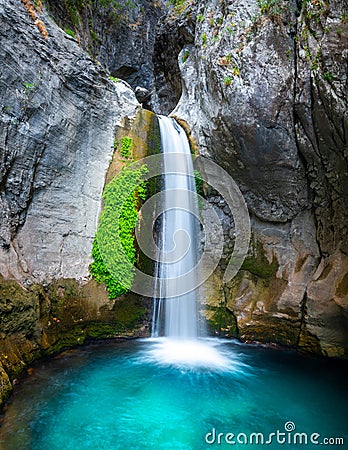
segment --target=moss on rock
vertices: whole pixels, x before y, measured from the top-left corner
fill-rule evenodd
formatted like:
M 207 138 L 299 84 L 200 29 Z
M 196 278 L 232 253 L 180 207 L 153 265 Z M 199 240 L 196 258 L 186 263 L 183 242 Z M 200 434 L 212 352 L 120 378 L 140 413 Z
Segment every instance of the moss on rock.
M 227 308 L 225 304 L 222 304 L 217 306 L 213 306 L 207 305 L 206 312 L 208 327 L 210 333 L 221 337 L 238 337 L 238 331 L 236 318 L 232 312 Z
M 88 339 L 120 337 L 138 337 L 147 335 L 147 313 L 149 306 L 146 300 L 132 294 L 127 295 L 115 300 L 110 300 L 104 287 L 91 280 L 83 284 L 74 279 L 63 279 L 54 281 L 45 287 L 36 284 L 25 289 L 14 281 L 7 281 L 0 278 L 0 311 L 2 319 L 0 330 L 0 405 L 6 400 L 12 389 L 11 380 L 18 377 L 29 364 L 39 357 L 55 354 L 66 348 L 81 345 Z
M 0 406 L 3 404 L 12 392 L 13 388 L 10 380 L 8 375 L 0 363 Z
M 261 242 L 256 242 L 258 243 L 254 243 L 252 250 L 252 256 L 247 256 L 244 261 L 242 265 L 242 270 L 246 270 L 255 275 L 262 278 L 270 278 L 275 276 L 277 272 L 279 265 L 275 257 L 273 256 L 271 263 L 267 258 Z

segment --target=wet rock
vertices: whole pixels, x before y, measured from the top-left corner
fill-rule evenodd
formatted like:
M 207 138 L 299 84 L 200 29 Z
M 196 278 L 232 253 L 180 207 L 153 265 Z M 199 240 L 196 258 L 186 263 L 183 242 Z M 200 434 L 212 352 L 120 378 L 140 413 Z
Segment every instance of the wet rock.
M 347 80 L 347 63 L 348 55 L 345 43 L 348 38 L 347 7 L 346 2 L 337 0 L 321 8 L 317 5 L 313 7 L 311 19 L 308 6 L 301 11 L 298 34 L 300 38 L 297 49 L 295 109 L 296 117 L 296 134 L 300 151 L 306 161 L 307 175 L 312 193 L 317 225 L 317 238 L 322 252 L 326 257 L 339 249 L 347 255 L 348 247 L 348 211 L 348 170 L 347 133 L 348 129 L 346 84 Z
M 306 332 L 313 336 L 317 336 L 321 346 L 322 352 L 328 356 L 341 357 L 345 356 L 345 347 L 348 336 L 348 257 L 337 250 L 335 253 L 327 258 L 323 258 L 307 289 L 307 296 L 304 326 Z M 303 345 L 307 342 L 303 338 Z
M 182 85 L 179 65 L 182 60 L 188 60 L 191 51 L 187 49 L 186 53 L 181 55 L 181 60 L 179 54 L 185 46 L 194 42 L 195 36 L 196 10 L 193 3 L 177 17 L 170 14 L 163 16 L 159 24 L 156 35 L 153 59 L 154 63 L 155 81 L 154 87 L 155 91 L 151 101 L 151 106 L 156 113 L 169 114 L 175 107 L 182 93 Z
M 305 169 L 298 155 L 293 114 L 294 74 L 294 61 L 287 56 L 287 50 L 293 47 L 292 31 L 264 17 L 254 27 L 251 18 L 258 13 L 257 4 L 241 1 L 235 2 L 233 14 L 226 12 L 218 2 L 211 1 L 199 10 L 205 19 L 196 24 L 194 45 L 190 47 L 190 56 L 184 63 L 179 56 L 179 63 L 183 79 L 183 93 L 174 113 L 188 120 L 205 156 L 210 157 L 228 171 L 239 184 L 252 212 L 262 220 L 282 222 L 289 220 L 308 204 L 307 182 L 305 176 Z M 224 15 L 219 27 L 218 12 Z M 214 22 L 213 27 L 209 18 Z
M 150 99 L 151 93 L 148 89 L 138 86 L 135 89 L 135 95 L 137 99 L 140 103 L 143 103 L 149 100 Z

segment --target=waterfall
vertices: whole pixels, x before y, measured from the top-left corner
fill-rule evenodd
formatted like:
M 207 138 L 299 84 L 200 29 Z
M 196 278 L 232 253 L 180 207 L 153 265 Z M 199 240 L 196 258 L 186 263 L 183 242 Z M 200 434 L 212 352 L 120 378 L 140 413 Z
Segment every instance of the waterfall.
M 195 271 L 190 272 L 197 263 L 199 252 L 200 230 L 198 218 L 198 207 L 197 198 L 192 194 L 196 192 L 193 166 L 189 144 L 186 134 L 173 118 L 159 116 L 162 152 L 164 156 L 162 190 L 162 213 L 159 218 L 158 236 L 157 245 L 159 249 L 159 254 L 163 257 L 158 257 L 155 270 L 156 287 L 159 294 L 154 300 L 152 337 L 164 336 L 179 339 L 194 339 L 198 337 L 197 304 L 196 291 L 192 289 L 181 295 L 171 297 L 169 283 L 185 274 L 189 274 L 189 285 L 195 286 Z M 173 198 L 180 199 L 180 204 L 178 208 L 173 207 Z M 171 157 L 165 159 L 166 155 Z

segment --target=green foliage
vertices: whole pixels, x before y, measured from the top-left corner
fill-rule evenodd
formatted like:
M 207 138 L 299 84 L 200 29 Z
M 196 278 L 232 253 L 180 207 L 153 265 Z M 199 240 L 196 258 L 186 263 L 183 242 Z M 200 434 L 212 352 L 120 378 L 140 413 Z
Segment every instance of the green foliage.
M 82 9 L 84 5 L 83 6 L 83 1 L 79 0 L 63 0 L 63 3 L 65 7 L 69 17 L 70 21 L 74 26 L 78 26 L 79 20 L 79 16 L 78 11 Z
M 132 138 L 126 136 L 121 139 L 121 148 L 120 146 L 119 152 L 122 157 L 126 159 L 129 159 L 132 154 L 132 142 L 133 144 Z
M 319 55 L 315 55 L 315 56 L 312 61 L 311 64 L 311 70 L 315 70 L 318 69 L 319 65 Z
M 302 0 L 302 4 L 303 14 L 307 22 L 308 23 L 313 20 L 317 23 L 320 23 L 326 12 L 329 6 L 329 0 L 317 0 L 313 1 L 309 0 Z
M 120 82 L 120 79 L 112 76 L 111 75 L 108 77 L 110 81 L 112 81 L 116 83 Z
M 185 50 L 185 51 L 182 57 L 182 62 L 185 63 L 189 57 L 190 56 L 190 52 L 189 50 Z
M 258 5 L 260 9 L 261 13 L 267 15 L 273 19 L 278 17 L 282 14 L 288 9 L 288 5 L 284 1 L 280 0 L 257 0 Z
M 207 44 L 207 37 L 206 33 L 203 33 L 201 37 L 202 38 L 202 42 L 203 46 L 206 46 Z
M 203 22 L 205 18 L 203 14 L 198 14 L 197 17 L 197 21 L 199 22 Z
M 227 86 L 231 85 L 233 81 L 233 80 L 231 76 L 225 76 L 223 82 L 224 80 L 224 84 Z
M 236 30 L 233 26 L 229 26 L 225 29 L 233 36 L 236 34 Z
M 35 88 L 37 86 L 34 83 L 27 82 L 23 83 L 23 85 L 25 90 L 25 94 L 28 95 L 30 91 L 31 90 Z
M 90 33 L 93 43 L 96 44 L 102 42 L 102 38 L 95 32 L 94 31 L 93 29 L 89 29 Z
M 186 0 L 169 0 L 169 3 L 174 6 L 174 13 L 178 15 L 179 15 L 186 9 L 187 3 L 186 5 Z
M 332 82 L 334 79 L 335 78 L 333 74 L 327 71 L 326 70 L 323 74 L 323 78 L 325 81 Z
M 103 195 L 104 203 L 104 208 L 100 217 L 100 223 L 93 244 L 92 255 L 94 259 L 90 266 L 90 273 L 97 282 L 105 284 L 109 292 L 109 298 L 115 298 L 127 292 L 131 287 L 134 276 L 134 266 L 136 259 L 136 255 L 134 231 L 138 216 L 138 202 L 146 198 L 146 183 L 141 181 L 148 168 L 144 165 L 139 168 L 124 167 L 119 176 L 115 178 L 105 187 Z
M 68 28 L 65 28 L 64 30 L 66 34 L 70 35 L 71 37 L 76 38 L 76 35 L 74 31 Z
M 83 27 L 83 18 L 87 17 L 89 22 L 92 45 L 90 49 L 91 54 L 96 58 L 96 49 L 92 47 L 98 46 L 102 39 L 98 32 L 98 28 L 94 26 L 94 22 L 98 24 L 98 20 L 92 20 L 95 19 L 102 19 L 106 30 L 123 22 L 129 23 L 131 20 L 130 10 L 136 8 L 137 4 L 132 0 L 120 1 L 122 0 L 61 0 L 58 2 L 61 6 L 64 18 L 62 23 L 58 23 L 67 33 L 66 27 L 81 31 L 81 27 Z
M 197 194 L 203 196 L 203 180 L 201 174 L 198 170 L 194 170 L 194 175 L 196 188 Z

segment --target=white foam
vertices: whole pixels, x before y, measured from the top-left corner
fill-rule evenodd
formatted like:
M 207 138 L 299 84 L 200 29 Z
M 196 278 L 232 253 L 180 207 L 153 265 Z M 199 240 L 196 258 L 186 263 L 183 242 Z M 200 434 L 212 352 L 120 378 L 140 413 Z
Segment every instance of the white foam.
M 217 342 L 211 339 L 183 340 L 179 339 L 159 338 L 148 340 L 150 345 L 149 349 L 145 352 L 145 359 L 150 362 L 166 366 L 174 366 L 179 368 L 216 370 L 221 371 L 226 371 L 235 370 L 237 366 L 242 364 L 233 358 L 230 351 L 228 353 L 223 351 Z

